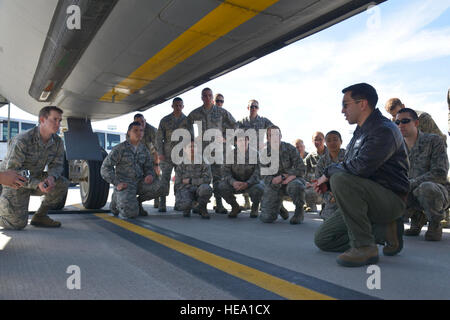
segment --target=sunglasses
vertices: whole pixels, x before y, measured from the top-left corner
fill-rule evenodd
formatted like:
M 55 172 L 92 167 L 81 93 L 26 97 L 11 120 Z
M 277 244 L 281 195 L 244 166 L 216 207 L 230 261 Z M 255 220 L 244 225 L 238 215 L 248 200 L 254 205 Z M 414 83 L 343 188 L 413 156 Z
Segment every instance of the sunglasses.
M 251 105 L 250 108 L 251 109 L 255 109 L 253 108 L 259 109 L 259 107 L 255 105 Z
M 224 103 L 224 100 L 215 100 L 217 104 L 218 103 Z
M 348 105 L 350 105 L 352 103 L 356 104 L 362 101 L 362 99 L 358 99 L 360 100 L 349 101 L 347 102 L 343 102 L 342 105 L 343 109 L 347 109 Z
M 412 120 L 413 119 L 405 118 L 404 119 L 398 120 L 395 121 L 396 125 L 400 125 L 400 123 L 405 124 L 407 124 L 411 122 Z

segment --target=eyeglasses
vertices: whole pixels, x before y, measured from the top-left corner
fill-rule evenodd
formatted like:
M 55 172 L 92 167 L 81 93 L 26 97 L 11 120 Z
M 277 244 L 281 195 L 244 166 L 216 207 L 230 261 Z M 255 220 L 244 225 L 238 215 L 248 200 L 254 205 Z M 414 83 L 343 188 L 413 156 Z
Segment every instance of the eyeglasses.
M 251 104 L 250 109 L 256 109 L 254 108 L 258 109 L 260 108 L 256 105 L 252 105 Z
M 224 100 L 215 100 L 217 104 L 218 103 L 224 103 Z
M 397 126 L 401 124 L 399 123 L 406 124 L 407 124 L 411 122 L 413 120 L 409 118 L 403 118 L 405 119 L 397 120 L 395 122 Z
M 352 102 L 355 103 L 355 104 L 361 102 L 359 101 L 363 101 L 360 99 L 358 100 L 356 100 L 348 102 L 343 102 L 342 105 L 343 109 L 347 109 L 348 105 L 352 103 Z

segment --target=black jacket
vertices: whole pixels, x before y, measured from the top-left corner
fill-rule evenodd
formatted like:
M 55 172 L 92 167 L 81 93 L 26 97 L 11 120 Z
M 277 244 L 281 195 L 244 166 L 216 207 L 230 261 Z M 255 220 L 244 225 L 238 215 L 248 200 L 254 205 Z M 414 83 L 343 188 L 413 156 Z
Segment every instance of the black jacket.
M 336 173 L 342 171 L 364 178 L 370 179 L 402 196 L 406 195 L 409 190 L 409 182 L 408 178 L 409 162 L 406 148 L 403 137 L 400 131 L 394 123 L 382 115 L 378 109 L 375 109 L 360 128 L 359 125 L 354 132 L 353 137 L 346 149 L 344 161 L 337 164 L 333 164 L 325 169 L 325 176 L 329 178 Z

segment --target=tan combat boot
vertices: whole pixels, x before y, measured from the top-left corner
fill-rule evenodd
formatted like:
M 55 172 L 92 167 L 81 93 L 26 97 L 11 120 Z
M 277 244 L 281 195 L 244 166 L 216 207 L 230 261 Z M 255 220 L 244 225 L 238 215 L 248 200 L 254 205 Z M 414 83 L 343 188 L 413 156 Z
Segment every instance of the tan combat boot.
M 31 221 L 30 224 L 36 227 L 56 228 L 61 226 L 61 223 L 57 221 L 53 220 L 47 215 L 49 208 L 41 205 L 40 207 L 33 216 Z
M 443 228 L 450 228 L 450 215 L 449 217 L 450 213 L 448 208 L 445 212 L 444 218 L 441 222 L 442 229 Z
M 154 199 L 154 208 L 159 208 L 159 205 L 160 201 L 158 200 L 160 200 L 158 196 L 157 198 Z
M 252 203 L 250 215 L 251 218 L 257 218 L 258 216 L 259 207 L 259 203 Z
M 358 267 L 366 265 L 375 264 L 377 263 L 379 258 L 378 253 L 378 249 L 376 245 L 371 246 L 367 246 L 356 248 L 351 248 L 342 254 L 337 257 L 337 264 L 347 267 Z
M 386 241 L 385 245 L 383 249 L 383 254 L 387 256 L 393 256 L 397 254 L 402 250 L 403 246 L 403 236 L 402 238 L 404 232 L 403 217 L 401 217 L 396 220 L 388 224 L 386 227 L 385 239 Z
M 139 205 L 139 214 L 137 215 L 142 216 L 148 216 L 148 212 L 143 208 L 142 202 L 138 201 Z
M 226 214 L 228 213 L 227 209 L 223 206 L 222 199 L 221 197 L 216 197 L 216 206 L 214 208 L 215 212 L 221 214 Z
M 252 209 L 251 208 L 250 202 L 249 198 L 249 195 L 247 194 L 242 195 L 244 196 L 245 203 L 244 204 L 243 208 L 241 209 L 246 210 Z
M 183 217 L 191 217 L 191 209 L 187 209 L 183 211 Z
M 304 220 L 304 213 L 303 206 L 298 206 L 297 208 L 296 206 L 295 212 L 291 219 L 290 220 L 290 224 L 299 224 L 303 222 Z
M 228 217 L 231 218 L 236 218 L 241 211 L 241 208 L 235 199 L 231 204 L 232 206 L 232 210 L 229 214 Z
M 279 213 L 281 217 L 285 220 L 287 220 L 289 217 L 289 213 L 287 209 L 282 205 L 284 204 L 281 204 L 280 211 Z
M 428 241 L 441 241 L 442 239 L 442 226 L 440 225 L 440 221 L 431 221 L 428 226 L 428 229 L 426 233 L 425 234 L 425 240 Z
M 306 207 L 305 212 L 317 212 L 317 205 L 315 204 L 314 203 L 311 207 L 307 206 L 307 209 Z
M 202 219 L 210 219 L 210 216 L 207 209 L 207 204 L 199 203 L 198 208 L 199 211 L 201 215 Z
M 427 222 L 427 220 L 425 216 L 422 212 L 418 212 L 412 216 L 411 217 L 411 224 L 410 229 L 406 230 L 405 229 L 404 235 L 407 236 L 418 236 L 420 233 L 422 228 Z

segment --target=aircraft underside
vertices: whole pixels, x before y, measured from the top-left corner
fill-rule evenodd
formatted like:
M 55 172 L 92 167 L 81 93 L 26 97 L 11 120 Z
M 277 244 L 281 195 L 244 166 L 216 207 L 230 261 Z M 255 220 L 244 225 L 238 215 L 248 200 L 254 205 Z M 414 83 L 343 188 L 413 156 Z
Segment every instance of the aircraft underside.
M 205 0 L 188 1 L 104 0 L 89 1 L 61 0 L 0 0 L 0 7 L 0 94 L 23 110 L 36 115 L 43 106 L 56 105 L 64 110 L 63 124 L 68 127 L 65 137 L 67 175 L 72 182 L 80 183 L 84 206 L 89 208 L 102 207 L 106 201 L 108 184 L 96 181 L 101 179 L 98 168 L 105 155 L 93 135 L 90 121 L 110 119 L 133 111 L 143 111 L 314 33 L 328 27 L 383 1 L 349 0 L 318 1 L 314 0 L 240 0 L 227 1 Z

